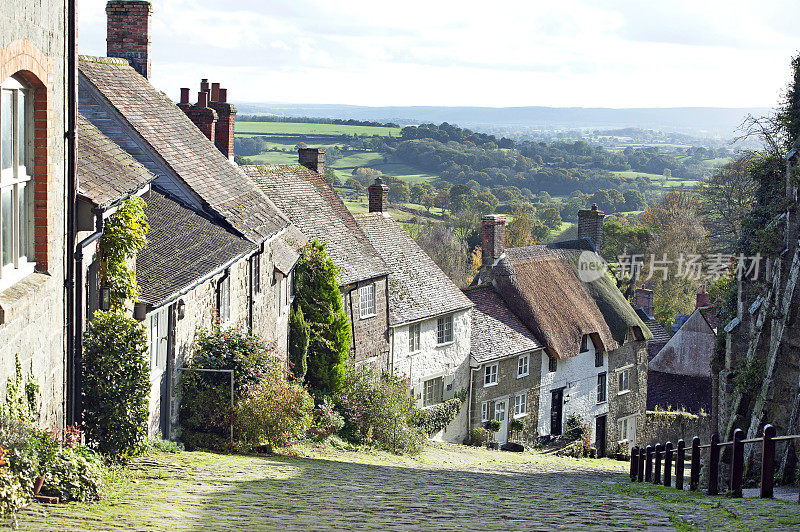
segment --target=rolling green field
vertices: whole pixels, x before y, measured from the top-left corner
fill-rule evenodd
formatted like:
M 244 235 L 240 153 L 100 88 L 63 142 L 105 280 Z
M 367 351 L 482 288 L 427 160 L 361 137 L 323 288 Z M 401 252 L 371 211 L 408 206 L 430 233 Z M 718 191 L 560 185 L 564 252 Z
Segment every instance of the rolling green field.
M 671 177 L 664 183 L 663 175 L 646 173 L 637 171 L 630 170 L 628 171 L 614 171 L 613 174 L 632 179 L 641 176 L 650 180 L 651 184 L 661 187 L 663 183 L 667 188 L 684 186 L 689 187 L 697 186 L 698 180 L 688 180 L 675 177 Z
M 347 125 L 309 123 L 277 122 L 246 122 L 236 121 L 235 126 L 235 133 L 242 136 L 263 135 L 304 135 L 315 136 L 320 135 L 327 136 L 356 135 L 360 137 L 383 136 L 392 136 L 396 137 L 400 135 L 400 128 Z

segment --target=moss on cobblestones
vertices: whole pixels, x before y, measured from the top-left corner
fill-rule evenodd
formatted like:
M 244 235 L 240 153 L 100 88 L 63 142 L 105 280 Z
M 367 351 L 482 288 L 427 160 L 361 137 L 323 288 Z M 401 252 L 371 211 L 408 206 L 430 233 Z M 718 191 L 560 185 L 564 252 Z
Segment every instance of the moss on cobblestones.
M 296 449 L 300 457 L 271 457 L 228 455 L 206 453 L 154 454 L 134 461 L 130 473 L 109 480 L 108 498 L 97 503 L 53 506 L 31 505 L 20 518 L 21 530 L 203 530 L 342 529 L 397 530 L 420 529 L 451 530 L 471 529 L 494 530 L 641 530 L 649 527 L 685 530 L 760 528 L 758 523 L 795 530 L 800 508 L 768 501 L 736 501 L 713 499 L 714 505 L 693 494 L 667 496 L 654 486 L 631 485 L 626 479 L 626 464 L 609 460 L 574 460 L 533 453 L 516 454 L 444 444 L 429 444 L 421 455 L 411 458 L 380 452 L 357 452 L 313 446 Z M 735 512 L 735 517 L 725 516 L 722 509 Z M 742 511 L 754 514 L 745 518 Z

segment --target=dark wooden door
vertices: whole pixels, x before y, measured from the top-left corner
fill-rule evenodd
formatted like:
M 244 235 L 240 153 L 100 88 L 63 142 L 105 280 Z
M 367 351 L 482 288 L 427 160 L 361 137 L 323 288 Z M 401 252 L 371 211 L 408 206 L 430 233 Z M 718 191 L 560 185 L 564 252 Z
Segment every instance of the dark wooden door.
M 595 431 L 596 439 L 595 445 L 597 452 L 598 457 L 604 457 L 606 453 L 606 423 L 607 417 L 604 415 L 596 417 L 596 427 Z
M 563 401 L 563 389 L 551 391 L 552 400 L 551 403 L 551 436 L 557 436 L 562 434 Z

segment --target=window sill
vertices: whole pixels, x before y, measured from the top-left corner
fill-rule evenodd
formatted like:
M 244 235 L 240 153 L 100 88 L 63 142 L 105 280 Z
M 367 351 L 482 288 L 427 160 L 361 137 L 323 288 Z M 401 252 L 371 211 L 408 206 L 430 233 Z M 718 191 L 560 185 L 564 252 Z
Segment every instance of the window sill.
M 44 274 L 35 272 L 28 275 L 4 290 L 0 291 L 0 324 L 8 323 L 27 309 L 29 305 L 34 299 L 36 294 L 45 287 L 51 276 Z
M 531 374 L 529 372 L 522 374 L 518 374 L 517 376 L 518 380 L 519 378 L 523 378 L 528 376 Z
M 607 404 L 607 400 L 603 400 L 605 401 L 599 401 L 595 404 L 599 405 L 602 405 Z
M 360 319 L 363 320 L 375 317 L 378 314 L 374 313 L 372 314 L 371 314 L 360 316 Z
M 496 382 L 492 383 L 487 383 L 489 384 L 484 383 L 483 387 L 486 388 L 496 386 L 499 384 Z
M 455 343 L 454 340 L 452 340 L 447 342 L 441 343 L 436 345 L 437 348 L 444 347 L 451 345 Z
M 617 396 L 619 396 L 627 394 L 631 392 L 630 388 L 625 390 L 619 391 L 617 392 Z
M 523 413 L 517 414 L 514 414 L 513 418 L 515 419 L 524 418 L 522 417 L 527 417 L 527 412 Z

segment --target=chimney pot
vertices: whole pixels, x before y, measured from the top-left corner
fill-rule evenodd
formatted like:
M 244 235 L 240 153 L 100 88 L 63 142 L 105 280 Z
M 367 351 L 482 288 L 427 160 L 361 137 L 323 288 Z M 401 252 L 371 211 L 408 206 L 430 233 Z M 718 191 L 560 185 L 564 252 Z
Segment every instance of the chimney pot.
M 482 217 L 481 222 L 482 252 L 482 261 L 484 266 L 491 266 L 495 259 L 503 255 L 505 243 L 505 216 L 501 214 L 490 214 Z
M 227 89 L 223 88 L 219 88 L 219 100 L 222 104 L 227 102 Z
M 211 96 L 210 101 L 212 101 L 216 102 L 220 101 L 219 96 L 220 98 L 220 83 L 212 83 L 211 86 Z
M 202 80 L 201 78 L 200 91 L 204 92 L 209 90 L 209 86 L 208 79 L 203 78 Z
M 180 102 L 182 104 L 189 104 L 190 94 L 190 89 L 188 88 L 181 88 L 180 91 L 181 91 Z
M 208 107 L 208 92 L 204 91 L 200 91 L 198 94 L 198 101 L 197 106 L 201 108 L 205 108 Z

